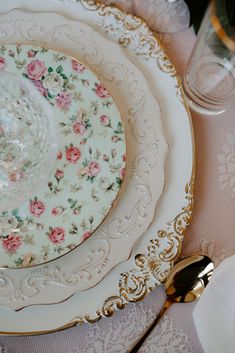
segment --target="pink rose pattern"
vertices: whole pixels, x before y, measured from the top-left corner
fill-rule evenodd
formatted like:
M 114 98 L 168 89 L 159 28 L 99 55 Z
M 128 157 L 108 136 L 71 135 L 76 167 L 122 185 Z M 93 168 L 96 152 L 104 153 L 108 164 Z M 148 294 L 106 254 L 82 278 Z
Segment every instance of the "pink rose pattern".
M 46 73 L 47 69 L 46 70 L 45 64 L 43 61 L 36 59 L 37 60 L 32 60 L 27 66 L 27 70 L 28 78 L 38 81 L 38 80 L 42 79 L 42 76 Z
M 35 57 L 35 56 L 37 52 L 33 50 L 29 50 L 27 53 L 28 57 L 30 58 Z
M 69 146 L 71 147 L 66 147 L 66 157 L 67 161 L 68 161 L 73 164 L 76 164 L 78 160 L 79 160 L 81 156 L 81 152 L 79 148 L 75 147 L 72 145 Z
M 85 133 L 86 129 L 85 125 L 84 124 L 79 122 L 75 122 L 73 125 L 73 129 L 74 133 L 81 136 Z
M 45 210 L 45 206 L 44 203 L 36 198 L 34 200 L 30 200 L 30 206 L 29 204 L 30 213 L 34 216 L 38 218 L 43 214 Z
M 70 108 L 72 102 L 72 98 L 70 94 L 66 92 L 61 92 L 56 98 L 56 102 L 58 107 L 62 110 L 64 111 L 68 111 Z
M 59 169 L 57 169 L 55 173 L 55 177 L 57 180 L 57 181 L 61 180 L 64 176 L 64 174 L 63 170 Z
M 57 160 L 61 160 L 63 156 L 62 152 L 60 150 L 57 155 Z
M 54 207 L 51 212 L 53 214 L 51 215 L 57 216 L 61 215 L 64 211 L 65 209 L 61 206 L 57 206 L 59 207 Z
M 99 163 L 95 161 L 93 161 L 89 163 L 88 168 L 88 176 L 92 177 L 97 175 L 100 171 L 101 168 L 100 167 Z
M 1 56 L 0 59 L 0 70 L 3 70 L 6 66 L 6 62 L 5 58 Z
M 3 238 L 2 241 L 2 245 L 4 250 L 10 254 L 12 254 L 16 252 L 19 249 L 23 242 L 21 236 L 12 234 L 11 234 L 6 237 L 8 238 Z
M 102 99 L 106 99 L 110 97 L 110 95 L 102 83 L 96 83 L 95 85 L 95 89 L 94 89 L 97 96 Z
M 110 126 L 110 118 L 108 116 L 104 115 L 100 116 L 100 121 L 103 126 Z
M 52 176 L 52 180 L 48 182 L 49 191 L 59 194 L 68 181 L 66 177 L 67 169 L 70 166 L 77 169 L 77 176 L 78 180 L 84 177 L 91 184 L 102 176 L 104 165 L 113 165 L 115 156 L 110 150 L 105 150 L 101 153 L 93 147 L 89 147 L 89 142 L 90 134 L 93 128 L 93 120 L 85 112 L 79 111 L 72 117 L 74 93 L 73 88 L 70 89 L 68 80 L 69 74 L 64 72 L 63 64 L 53 68 L 54 62 L 49 65 L 48 60 L 44 60 L 41 49 L 28 47 L 24 57 L 27 60 L 25 66 L 21 68 L 25 77 L 30 79 L 39 92 L 62 112 L 62 114 L 68 114 L 70 124 L 61 124 L 61 131 L 67 129 L 67 135 L 74 137 L 69 140 L 74 141 L 58 151 L 56 168 Z M 68 212 L 73 214 L 76 219 L 77 227 L 83 221 L 85 221 L 82 211 L 82 206 L 75 195 L 75 199 L 69 199 L 62 204 L 55 204 L 51 208 L 46 207 L 47 201 L 42 198 L 35 197 L 29 201 L 29 219 L 23 219 L 24 224 L 31 223 L 36 225 L 37 230 L 47 234 L 48 243 L 52 246 L 50 251 L 60 254 L 64 253 L 77 246 L 79 242 L 83 241 L 90 237 L 93 231 L 96 226 L 88 222 L 95 217 L 91 216 L 87 222 L 87 229 L 80 230 L 73 229 L 67 230 L 68 226 L 64 225 L 61 221 Z M 116 144 L 122 139 L 122 133 L 119 128 L 113 127 L 112 115 L 108 113 L 109 106 L 113 104 L 109 93 L 101 82 L 96 82 L 91 85 L 87 79 L 83 79 L 82 75 L 87 72 L 87 68 L 76 60 L 72 59 L 70 63 L 73 75 L 77 74 L 84 87 L 90 87 L 89 89 L 94 92 L 94 101 L 100 101 L 98 111 L 93 114 L 101 129 L 106 129 L 111 132 L 110 140 Z M 24 247 L 24 234 L 19 233 L 0 236 L 2 248 L 8 255 L 16 254 L 19 249 Z M 16 266 L 27 267 L 38 263 L 39 253 L 34 253 L 35 247 L 33 251 L 27 249 L 27 253 L 16 255 L 17 260 L 15 262 Z M 60 78 L 58 84 L 61 90 L 58 94 L 55 89 L 56 94 L 50 93 L 50 89 L 43 86 L 44 79 L 52 72 L 56 78 L 60 74 Z M 125 164 L 125 155 L 121 154 L 121 163 L 119 155 L 119 162 L 122 167 L 117 170 L 116 175 L 116 188 L 119 188 L 124 177 L 125 171 L 123 164 Z M 20 45 L 16 51 L 16 46 L 6 52 L 11 60 L 18 60 L 21 50 Z M 46 233 L 45 226 L 40 220 L 45 220 L 45 216 L 52 220 L 57 219 L 56 227 L 54 222 Z M 6 68 L 8 59 L 4 55 L 0 57 L 0 71 Z M 77 234 L 81 237 L 74 242 L 74 239 L 69 240 L 72 234 Z M 44 261 L 50 260 L 50 255 L 45 252 L 43 256 Z M 89 151 L 89 155 L 83 155 L 83 151 L 84 147 L 79 146 L 86 146 L 86 150 Z M 18 215 L 18 224 L 19 230 L 22 225 L 22 220 Z M 107 109 L 102 111 L 101 107 L 105 107 Z M 47 87 L 50 82 L 47 78 Z
M 60 244 L 60 243 L 64 242 L 65 238 L 65 230 L 61 227 L 56 227 L 54 228 L 50 228 L 50 230 L 48 234 L 49 239 L 52 243 L 56 244 Z
M 87 239 L 91 236 L 91 232 L 88 231 L 84 233 L 82 237 L 83 241 Z

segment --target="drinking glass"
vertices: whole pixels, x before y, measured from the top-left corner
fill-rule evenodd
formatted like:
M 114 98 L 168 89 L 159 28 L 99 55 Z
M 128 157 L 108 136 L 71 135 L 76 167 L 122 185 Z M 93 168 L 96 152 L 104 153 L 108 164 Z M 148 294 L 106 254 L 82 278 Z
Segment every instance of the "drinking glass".
M 203 114 L 214 115 L 222 113 L 235 103 L 235 44 L 234 40 L 235 34 L 235 0 L 213 0 L 210 4 L 208 8 L 199 31 L 197 40 L 186 68 L 183 80 L 183 86 L 186 97 L 191 108 Z
M 57 145 L 57 138 L 55 118 L 51 107 L 44 97 L 39 93 L 34 84 L 25 78 L 1 70 L 0 75 L 0 212 L 13 210 L 19 206 L 47 181 L 56 157 Z

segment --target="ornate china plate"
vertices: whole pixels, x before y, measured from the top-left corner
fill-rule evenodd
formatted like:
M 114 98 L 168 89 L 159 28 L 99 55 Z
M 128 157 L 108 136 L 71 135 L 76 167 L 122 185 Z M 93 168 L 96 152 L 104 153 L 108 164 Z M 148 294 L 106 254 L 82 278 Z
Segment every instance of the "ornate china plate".
M 35 271 L 30 269 L 5 271 L 0 272 L 0 278 L 4 284 L 0 290 L 0 304 L 18 310 L 29 305 L 47 303 L 56 303 L 66 299 L 78 290 L 82 291 L 92 287 L 101 281 L 103 277 L 119 263 L 127 259 L 136 241 L 150 225 L 155 214 L 156 205 L 164 185 L 164 164 L 167 147 L 162 129 L 159 106 L 156 100 L 152 95 L 142 73 L 125 58 L 120 47 L 113 44 L 110 52 L 110 43 L 85 24 L 69 21 L 61 16 L 54 14 L 33 14 L 25 12 L 14 11 L 6 16 L 1 16 L 0 29 L 5 36 L 2 44 L 12 42 L 32 42 L 33 37 L 36 44 L 40 40 L 41 44 L 58 49 L 77 57 L 99 75 L 110 93 L 114 96 L 121 113 L 125 127 L 127 143 L 127 171 L 120 195 L 111 212 L 96 232 L 75 250 L 71 252 L 64 257 L 46 265 L 37 267 Z
M 57 112 L 53 115 L 57 118 L 58 132 L 58 150 L 57 161 L 51 176 L 47 183 L 33 195 L 29 201 L 11 212 L 3 212 L 0 216 L 1 232 L 0 255 L 0 267 L 29 267 L 51 261 L 69 252 L 91 236 L 107 215 L 117 196 L 124 178 L 126 154 L 125 138 L 120 114 L 111 96 L 104 86 L 90 70 L 76 60 L 66 56 L 59 52 L 37 46 L 5 45 L 0 48 L 1 69 L 27 78 L 34 84 L 42 95 Z
M 76 2 L 52 0 L 48 2 L 43 0 L 38 4 L 34 1 L 28 2 L 20 0 L 14 0 L 10 5 L 6 4 L 1 8 L 2 12 L 10 10 L 11 6 L 48 11 L 61 11 L 78 19 L 77 26 L 81 25 L 81 21 L 85 21 L 105 37 L 109 36 L 111 40 L 109 45 L 113 52 L 116 47 L 114 43 L 118 43 L 126 47 L 121 53 L 134 62 L 132 70 L 140 68 L 148 81 L 150 88 L 159 101 L 162 113 L 164 132 L 169 142 L 169 151 L 165 164 L 166 175 L 164 191 L 159 201 L 155 220 L 149 227 L 140 240 L 131 246 L 132 252 L 130 258 L 121 262 L 94 287 L 83 291 L 79 289 L 75 294 L 65 301 L 54 305 L 35 305 L 16 312 L 6 307 L 6 298 L 4 303 L 5 307 L 1 307 L 0 314 L 3 319 L 0 325 L 0 329 L 3 334 L 11 333 L 16 334 L 39 333 L 46 332 L 72 326 L 82 322 L 95 322 L 103 316 L 111 316 L 116 308 L 124 308 L 127 303 L 140 300 L 157 285 L 165 279 L 180 251 L 185 229 L 191 218 L 193 202 L 194 150 L 193 136 L 190 118 L 182 96 L 180 84 L 176 77 L 174 68 L 168 60 L 157 39 L 141 21 L 113 7 L 104 7 L 89 1 Z M 97 52 L 94 47 L 83 60 L 90 66 L 96 67 L 99 72 L 108 76 L 110 85 L 108 88 L 115 98 L 117 105 L 122 91 L 116 88 L 123 88 L 125 79 L 114 79 L 118 70 L 110 70 L 109 74 L 99 66 L 101 56 L 97 56 Z M 15 292 L 15 286 L 10 281 L 10 275 L 14 270 L 1 273 L 3 280 L 5 275 L 5 297 L 9 298 L 11 294 Z M 77 276 L 64 277 L 48 271 L 48 279 L 57 282 L 60 287 L 65 283 L 64 279 L 75 280 Z M 43 27 L 34 26 L 26 34 L 32 33 L 40 38 L 38 30 Z M 81 251 L 92 239 L 93 245 L 95 240 L 91 237 L 75 251 Z M 146 80 L 142 79 L 140 87 L 137 79 L 136 87 L 143 89 Z M 31 275 L 37 274 L 38 284 L 41 271 L 32 270 Z M 10 23 L 1 19 L 1 24 L 7 28 Z M 123 78 L 129 77 L 124 75 L 126 67 L 122 66 Z M 121 248 L 125 251 L 124 236 Z M 66 22 L 70 25 L 74 22 L 68 18 Z M 69 261 L 73 252 L 65 257 Z M 28 289 L 32 290 L 30 279 Z M 79 51 L 77 47 L 77 58 L 79 58 Z M 140 138 L 143 134 L 139 128 Z M 41 280 L 47 283 L 42 275 Z M 145 122 L 150 120 L 149 114 Z M 113 86 L 117 89 L 115 95 Z M 60 263 L 60 259 L 54 263 Z M 85 269 L 82 274 L 86 275 Z M 122 230 L 122 226 L 117 229 Z

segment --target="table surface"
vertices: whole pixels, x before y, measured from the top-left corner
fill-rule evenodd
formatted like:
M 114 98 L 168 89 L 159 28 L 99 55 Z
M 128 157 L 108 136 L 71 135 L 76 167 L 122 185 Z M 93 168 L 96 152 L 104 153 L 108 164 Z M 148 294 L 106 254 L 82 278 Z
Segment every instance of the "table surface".
M 235 225 L 235 218 L 232 213 L 235 208 L 235 108 L 219 116 L 204 116 L 191 111 L 195 135 L 196 146 L 195 208 L 192 222 L 185 237 L 182 250 L 182 257 L 194 254 L 202 254 L 210 256 L 217 266 L 225 257 L 235 254 L 235 243 L 234 239 Z M 165 299 L 164 289 L 160 286 L 156 291 L 147 296 L 143 302 L 128 305 L 124 310 L 118 312 L 112 317 L 91 325 L 85 324 L 62 332 L 36 337 L 0 337 L 0 353 L 76 353 L 80 352 L 95 353 L 126 353 L 132 345 L 151 323 L 159 311 Z M 192 313 L 196 303 L 189 304 L 175 304 L 170 308 L 142 347 L 138 352 L 159 353 L 203 353 L 193 322 Z M 170 34 L 159 34 L 171 59 L 175 65 L 179 74 L 182 75 L 196 38 L 193 28 L 187 28 L 182 31 Z M 115 1 L 130 11 L 136 11 L 148 20 L 149 13 L 147 6 L 160 0 L 147 0 L 143 2 L 132 0 L 119 0 Z M 151 26 L 154 27 L 153 20 Z

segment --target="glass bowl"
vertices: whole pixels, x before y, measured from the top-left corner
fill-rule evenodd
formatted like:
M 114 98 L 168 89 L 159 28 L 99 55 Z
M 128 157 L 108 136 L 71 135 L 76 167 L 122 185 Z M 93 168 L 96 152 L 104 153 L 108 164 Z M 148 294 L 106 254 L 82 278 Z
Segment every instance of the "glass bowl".
M 2 71 L 0 74 L 0 212 L 12 210 L 18 207 L 32 195 L 43 183 L 47 182 L 53 167 L 53 163 L 56 159 L 57 147 L 57 140 L 56 123 L 52 108 L 49 103 L 41 95 L 32 83 L 27 79 L 12 73 Z

